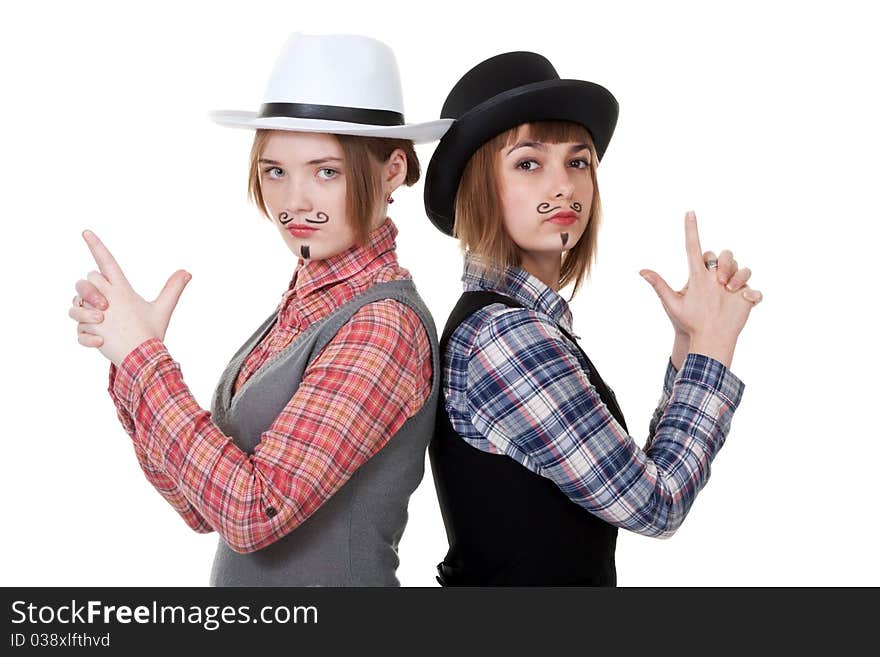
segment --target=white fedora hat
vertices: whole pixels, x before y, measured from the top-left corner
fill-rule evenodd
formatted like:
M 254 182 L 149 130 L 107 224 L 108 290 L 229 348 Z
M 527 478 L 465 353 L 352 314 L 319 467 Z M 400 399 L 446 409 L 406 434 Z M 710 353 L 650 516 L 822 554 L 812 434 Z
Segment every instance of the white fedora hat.
M 385 44 L 372 38 L 355 35 L 309 35 L 294 33 L 288 39 L 273 69 L 259 111 L 215 111 L 208 113 L 211 119 L 224 126 L 255 129 L 272 129 L 408 139 L 417 142 L 428 142 L 440 139 L 454 121 L 450 118 L 415 124 L 405 124 L 400 79 L 394 52 Z

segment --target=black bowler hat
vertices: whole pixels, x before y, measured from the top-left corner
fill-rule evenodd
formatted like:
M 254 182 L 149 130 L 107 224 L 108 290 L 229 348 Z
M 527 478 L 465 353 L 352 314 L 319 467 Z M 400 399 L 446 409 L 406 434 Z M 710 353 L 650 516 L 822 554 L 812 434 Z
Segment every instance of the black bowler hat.
M 618 102 L 606 88 L 592 82 L 561 78 L 546 57 L 530 52 L 511 52 L 495 56 L 480 63 L 465 74 L 451 90 L 441 111 L 441 119 L 456 119 L 439 143 L 427 167 L 424 196 L 426 212 L 434 225 L 449 236 L 453 233 L 455 200 L 460 180 L 468 161 L 480 146 L 502 132 L 524 123 L 545 120 L 571 121 L 585 126 L 591 135 L 600 161 L 608 145 L 618 119 Z

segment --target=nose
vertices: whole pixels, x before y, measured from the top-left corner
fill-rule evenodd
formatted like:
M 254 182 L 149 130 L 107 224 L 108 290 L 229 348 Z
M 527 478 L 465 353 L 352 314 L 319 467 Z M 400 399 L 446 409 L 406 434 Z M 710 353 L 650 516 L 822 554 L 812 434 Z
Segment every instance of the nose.
M 574 192 L 574 183 L 570 175 L 570 169 L 564 166 L 559 167 L 555 167 L 550 178 L 551 191 L 555 199 L 570 199 Z
M 295 176 L 290 176 L 285 190 L 284 201 L 285 205 L 284 210 L 291 216 L 295 216 L 305 214 L 311 212 L 313 208 L 308 191 L 307 186 L 293 177 Z

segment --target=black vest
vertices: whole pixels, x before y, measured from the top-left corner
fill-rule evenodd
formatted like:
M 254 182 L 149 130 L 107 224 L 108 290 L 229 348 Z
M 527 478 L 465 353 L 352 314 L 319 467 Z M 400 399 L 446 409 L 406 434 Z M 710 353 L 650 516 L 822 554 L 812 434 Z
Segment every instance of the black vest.
M 434 435 L 429 448 L 432 470 L 449 545 L 447 556 L 438 567 L 440 584 L 447 586 L 616 586 L 615 552 L 617 529 L 569 499 L 553 482 L 532 472 L 507 455 L 487 453 L 470 445 L 453 428 L 446 411 L 444 391 L 441 386 Z M 450 337 L 461 323 L 480 308 L 499 302 L 511 307 L 524 307 L 510 298 L 491 291 L 464 292 L 451 314 L 440 340 L 441 368 Z M 626 425 L 613 393 L 605 385 L 595 368 L 570 334 L 560 329 L 578 349 L 589 366 L 589 379 L 614 417 L 625 429 Z

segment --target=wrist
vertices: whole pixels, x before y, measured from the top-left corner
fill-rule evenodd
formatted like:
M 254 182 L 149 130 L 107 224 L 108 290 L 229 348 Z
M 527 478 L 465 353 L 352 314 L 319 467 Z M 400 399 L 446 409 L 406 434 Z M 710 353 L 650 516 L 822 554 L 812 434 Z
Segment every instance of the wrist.
M 736 340 L 725 339 L 712 335 L 695 335 L 690 337 L 689 353 L 701 354 L 712 358 L 722 363 L 725 367 L 730 368 L 735 347 Z
M 683 348 L 686 352 L 691 341 L 691 337 L 686 333 L 681 333 L 676 330 L 674 337 L 674 348 Z
M 674 368 L 679 371 L 682 366 L 690 347 L 690 338 L 687 334 L 676 331 L 672 352 L 670 359 Z
M 117 368 L 121 367 L 123 362 L 134 352 L 144 346 L 148 342 L 154 339 L 161 341 L 161 339 L 147 334 L 143 334 L 129 340 L 120 350 L 109 357 L 111 361 Z
M 115 393 L 123 402 L 129 410 L 134 408 L 135 399 L 139 393 L 142 384 L 155 370 L 160 360 L 171 357 L 163 343 L 152 338 L 145 341 L 129 352 L 116 365 L 117 369 L 114 384 Z

